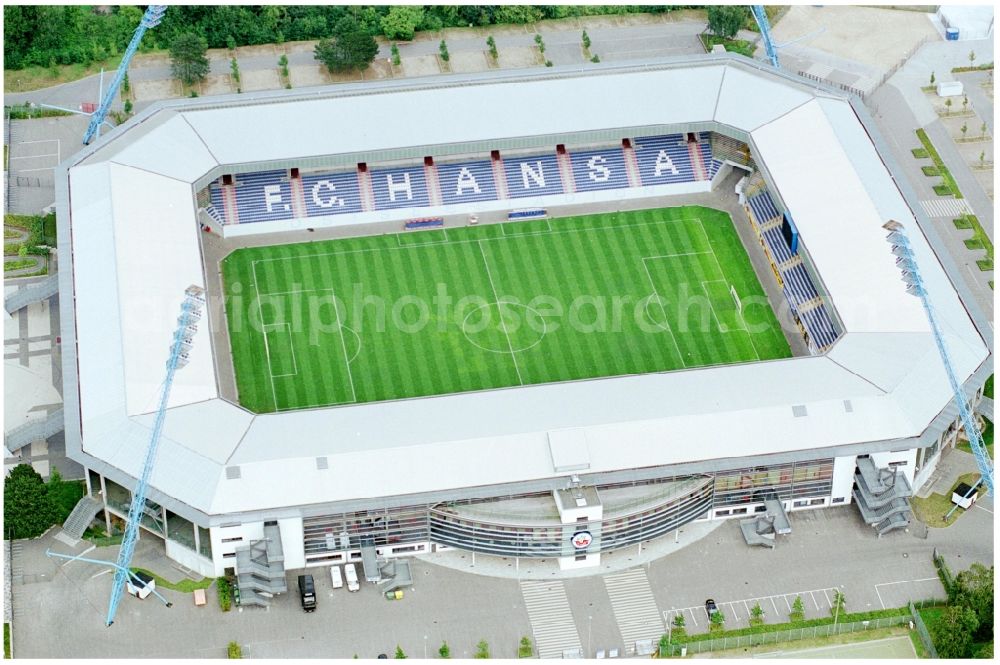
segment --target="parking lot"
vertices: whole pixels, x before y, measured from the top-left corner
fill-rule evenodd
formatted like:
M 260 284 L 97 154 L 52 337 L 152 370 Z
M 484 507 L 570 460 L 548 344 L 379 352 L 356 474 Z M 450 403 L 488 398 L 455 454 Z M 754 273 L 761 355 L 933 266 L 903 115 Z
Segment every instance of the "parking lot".
M 530 584 L 517 578 L 516 566 L 505 579 L 446 568 L 424 560 L 412 560 L 414 583 L 401 600 L 386 601 L 379 586 L 362 582 L 360 593 L 332 588 L 328 567 L 307 569 L 316 579 L 318 606 L 314 613 L 303 613 L 295 584 L 300 570 L 287 571 L 288 593 L 277 596 L 270 608 L 221 613 L 214 589 L 209 589 L 208 606 L 195 607 L 190 594 L 162 591 L 175 605 L 169 610 L 153 600 L 123 599 L 114 627 L 104 625 L 111 576 L 80 561 L 61 566 L 43 555 L 46 547 L 65 547 L 48 536 L 36 541 L 22 541 L 15 565 L 14 598 L 14 648 L 18 657 L 224 657 L 227 642 L 238 641 L 252 657 L 373 657 L 401 646 L 410 657 L 435 656 L 443 640 L 448 642 L 453 657 L 472 657 L 480 640 L 486 640 L 494 657 L 515 657 L 518 639 L 526 635 L 549 654 L 561 654 L 564 646 L 592 656 L 599 651 L 627 656 L 635 641 L 664 633 L 676 613 L 683 613 L 689 634 L 708 631 L 704 600 L 713 598 L 726 617 L 726 628 L 747 627 L 750 610 L 759 601 L 767 623 L 785 622 L 796 597 L 802 597 L 806 619 L 829 616 L 835 588 L 845 593 L 847 613 L 903 606 L 907 601 L 944 597 L 931 560 L 931 551 L 937 546 L 957 573 L 975 561 L 993 562 L 992 501 L 981 510 L 969 511 L 950 529 L 931 530 L 926 538 L 898 532 L 878 540 L 853 507 L 791 512 L 792 535 L 780 538 L 774 551 L 745 546 L 736 521 L 730 521 L 671 554 L 616 573 Z M 143 538 L 137 551 L 137 564 L 175 581 L 182 577 L 162 554 L 162 545 L 154 538 Z M 117 548 L 99 548 L 86 556 L 112 560 Z M 142 634 L 143 640 L 123 639 L 119 636 Z

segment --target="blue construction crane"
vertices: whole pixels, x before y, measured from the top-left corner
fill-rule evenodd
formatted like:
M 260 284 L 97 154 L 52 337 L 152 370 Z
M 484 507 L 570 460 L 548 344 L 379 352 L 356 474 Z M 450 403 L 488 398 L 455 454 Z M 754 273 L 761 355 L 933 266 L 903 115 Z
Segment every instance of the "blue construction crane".
M 907 292 L 920 298 L 927 317 L 953 392 L 955 400 L 981 476 L 979 480 L 966 495 L 971 496 L 981 483 L 985 485 L 990 495 L 994 493 L 993 465 L 985 447 L 980 429 L 972 414 L 966 397 L 958 381 L 933 308 L 931 303 L 903 225 L 895 221 L 890 221 L 883 226 L 889 233 L 887 240 L 892 244 L 892 253 L 897 257 L 896 264 L 901 271 Z
M 100 126 L 104 123 L 111 106 L 115 99 L 122 81 L 126 74 L 132 58 L 137 50 L 143 36 L 147 30 L 159 24 L 167 8 L 163 5 L 150 5 L 144 14 L 128 46 L 125 51 L 115 77 L 96 111 L 91 115 L 91 119 L 83 139 L 83 144 L 88 145 L 93 139 L 100 134 Z
M 773 42 L 770 29 L 770 25 L 763 5 L 754 5 L 750 7 L 753 15 L 760 30 L 766 54 L 770 62 L 776 69 L 780 67 L 778 60 L 776 45 Z
M 141 475 L 136 486 L 128 513 L 126 527 L 117 562 L 107 616 L 107 626 L 113 623 L 125 584 L 130 575 L 129 568 L 139 534 L 139 527 L 146 503 L 146 496 L 159 442 L 164 425 L 170 392 L 176 370 L 187 364 L 193 334 L 197 332 L 196 322 L 201 319 L 201 309 L 204 304 L 204 288 L 192 285 L 185 290 L 185 296 L 166 366 L 167 373 L 162 389 Z

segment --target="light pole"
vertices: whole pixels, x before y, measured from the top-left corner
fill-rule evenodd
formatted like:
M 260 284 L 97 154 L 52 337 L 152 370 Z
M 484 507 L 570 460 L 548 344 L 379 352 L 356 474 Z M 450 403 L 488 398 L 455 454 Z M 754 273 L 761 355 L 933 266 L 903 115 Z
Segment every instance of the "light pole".
M 592 629 L 592 615 L 588 615 L 588 640 L 587 653 L 586 657 L 589 658 L 591 653 Z
M 423 657 L 426 661 L 427 657 L 427 642 L 428 636 L 424 634 L 424 652 Z

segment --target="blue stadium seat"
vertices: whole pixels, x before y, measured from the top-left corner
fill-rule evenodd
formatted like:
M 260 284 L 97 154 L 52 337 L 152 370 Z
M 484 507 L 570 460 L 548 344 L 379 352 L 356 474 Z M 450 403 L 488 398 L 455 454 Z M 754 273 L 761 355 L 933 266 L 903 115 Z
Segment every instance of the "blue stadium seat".
M 343 172 L 313 173 L 302 176 L 301 181 L 307 217 L 315 217 L 351 213 L 358 213 L 362 211 L 360 188 L 356 170 Z
M 816 297 L 818 294 L 809 277 L 803 265 L 800 263 L 782 272 L 782 278 L 785 284 L 785 288 L 789 291 L 789 300 L 796 312 L 802 304 Z
M 494 179 L 492 164 L 488 159 L 477 161 L 437 164 L 437 169 L 439 186 L 444 204 L 449 205 L 471 202 L 496 200 L 498 196 Z
M 528 156 L 504 157 L 504 166 L 507 184 L 509 198 L 519 198 L 560 194 L 564 193 L 562 184 L 560 171 L 555 153 Z
M 429 205 L 429 196 L 423 166 L 419 166 L 375 169 L 370 172 L 375 201 L 375 209 L 381 210 L 410 207 L 421 207 Z
M 609 149 L 585 150 L 578 152 L 572 152 L 570 156 L 571 160 L 574 182 L 576 191 L 590 191 L 623 188 L 628 188 L 629 184 L 623 150 L 619 147 Z
M 634 139 L 633 144 L 643 186 L 696 181 L 684 134 L 674 134 L 659 136 L 641 137 Z
M 800 318 L 816 345 L 822 349 L 836 341 L 838 336 L 832 321 L 824 305 L 800 314 Z
M 235 176 L 235 191 L 239 222 L 246 223 L 291 219 L 293 215 L 291 189 L 286 170 L 276 170 L 263 172 L 239 174 Z
M 763 237 L 776 263 L 781 264 L 792 258 L 791 252 L 779 228 L 775 227 L 763 231 Z
M 764 189 L 747 199 L 747 202 L 753 212 L 758 224 L 762 224 L 781 215 L 766 189 Z
M 213 205 L 209 205 L 205 210 L 208 215 L 215 221 L 220 224 L 224 224 L 225 222 L 223 214 Z

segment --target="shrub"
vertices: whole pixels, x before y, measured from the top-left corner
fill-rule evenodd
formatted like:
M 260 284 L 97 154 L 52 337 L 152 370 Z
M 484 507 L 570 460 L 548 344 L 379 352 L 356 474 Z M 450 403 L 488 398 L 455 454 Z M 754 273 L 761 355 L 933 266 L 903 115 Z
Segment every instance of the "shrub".
M 446 42 L 445 40 L 442 40 L 439 45 L 439 50 L 440 56 L 444 62 L 448 62 L 450 58 Z
M 484 640 L 480 640 L 476 646 L 477 650 L 474 658 L 479 659 L 487 659 L 491 658 L 488 643 Z
M 925 148 L 915 148 L 910 151 L 914 157 L 919 159 L 926 158 L 930 156 L 928 152 Z
M 582 44 L 584 49 L 587 50 L 591 47 L 591 40 L 586 30 L 583 30 L 582 35 Z
M 831 616 L 839 616 L 845 614 L 845 597 L 844 593 L 835 589 L 833 605 L 830 609 Z
M 232 592 L 230 582 L 224 577 L 218 577 L 216 583 L 221 611 L 227 612 L 230 611 L 232 602 Z
M 391 44 L 391 59 L 393 65 L 398 66 L 401 64 L 401 59 L 398 47 L 396 44 Z
M 396 650 L 394 656 L 395 659 L 406 659 L 407 657 L 403 650 L 402 649 L 399 645 L 397 645 Z
M 526 636 L 521 638 L 518 649 L 518 658 L 531 658 L 533 655 L 533 649 L 531 639 Z
M 539 34 L 535 34 L 534 40 L 540 52 L 540 53 L 544 54 L 545 50 L 545 45 L 542 36 Z
M 589 60 L 593 63 L 599 63 L 600 61 L 600 59 L 598 55 L 596 54 L 594 54 L 592 58 Z
M 498 59 L 498 52 L 494 38 L 491 34 L 486 41 L 490 55 L 495 61 L 499 60 Z
M 124 112 L 127 114 L 131 114 L 133 110 L 133 105 L 131 101 L 132 100 L 125 100 L 124 105 Z
M 721 610 L 717 610 L 711 614 L 710 621 L 710 631 L 720 631 L 724 629 L 725 616 Z
M 922 171 L 925 176 L 933 177 L 934 176 L 939 176 L 940 172 L 936 166 L 923 166 Z
M 789 618 L 791 622 L 801 622 L 804 618 L 804 605 L 801 596 L 797 596 L 792 604 L 792 609 Z
M 546 60 L 545 65 L 547 67 L 552 67 L 553 65 L 553 64 L 551 60 Z
M 442 642 L 442 643 L 438 651 L 439 657 L 443 659 L 450 659 L 450 648 L 446 642 Z
M 238 62 L 235 58 L 231 58 L 231 74 L 235 82 L 240 83 L 240 72 Z
M 764 623 L 764 611 L 758 602 L 751 608 L 750 613 L 750 617 L 749 621 L 750 625 L 760 625 Z
M 236 641 L 231 641 L 228 645 L 228 659 L 242 659 L 242 653 L 241 646 Z
M 950 187 L 944 183 L 939 183 L 933 187 L 934 192 L 939 196 L 948 196 L 952 194 Z

